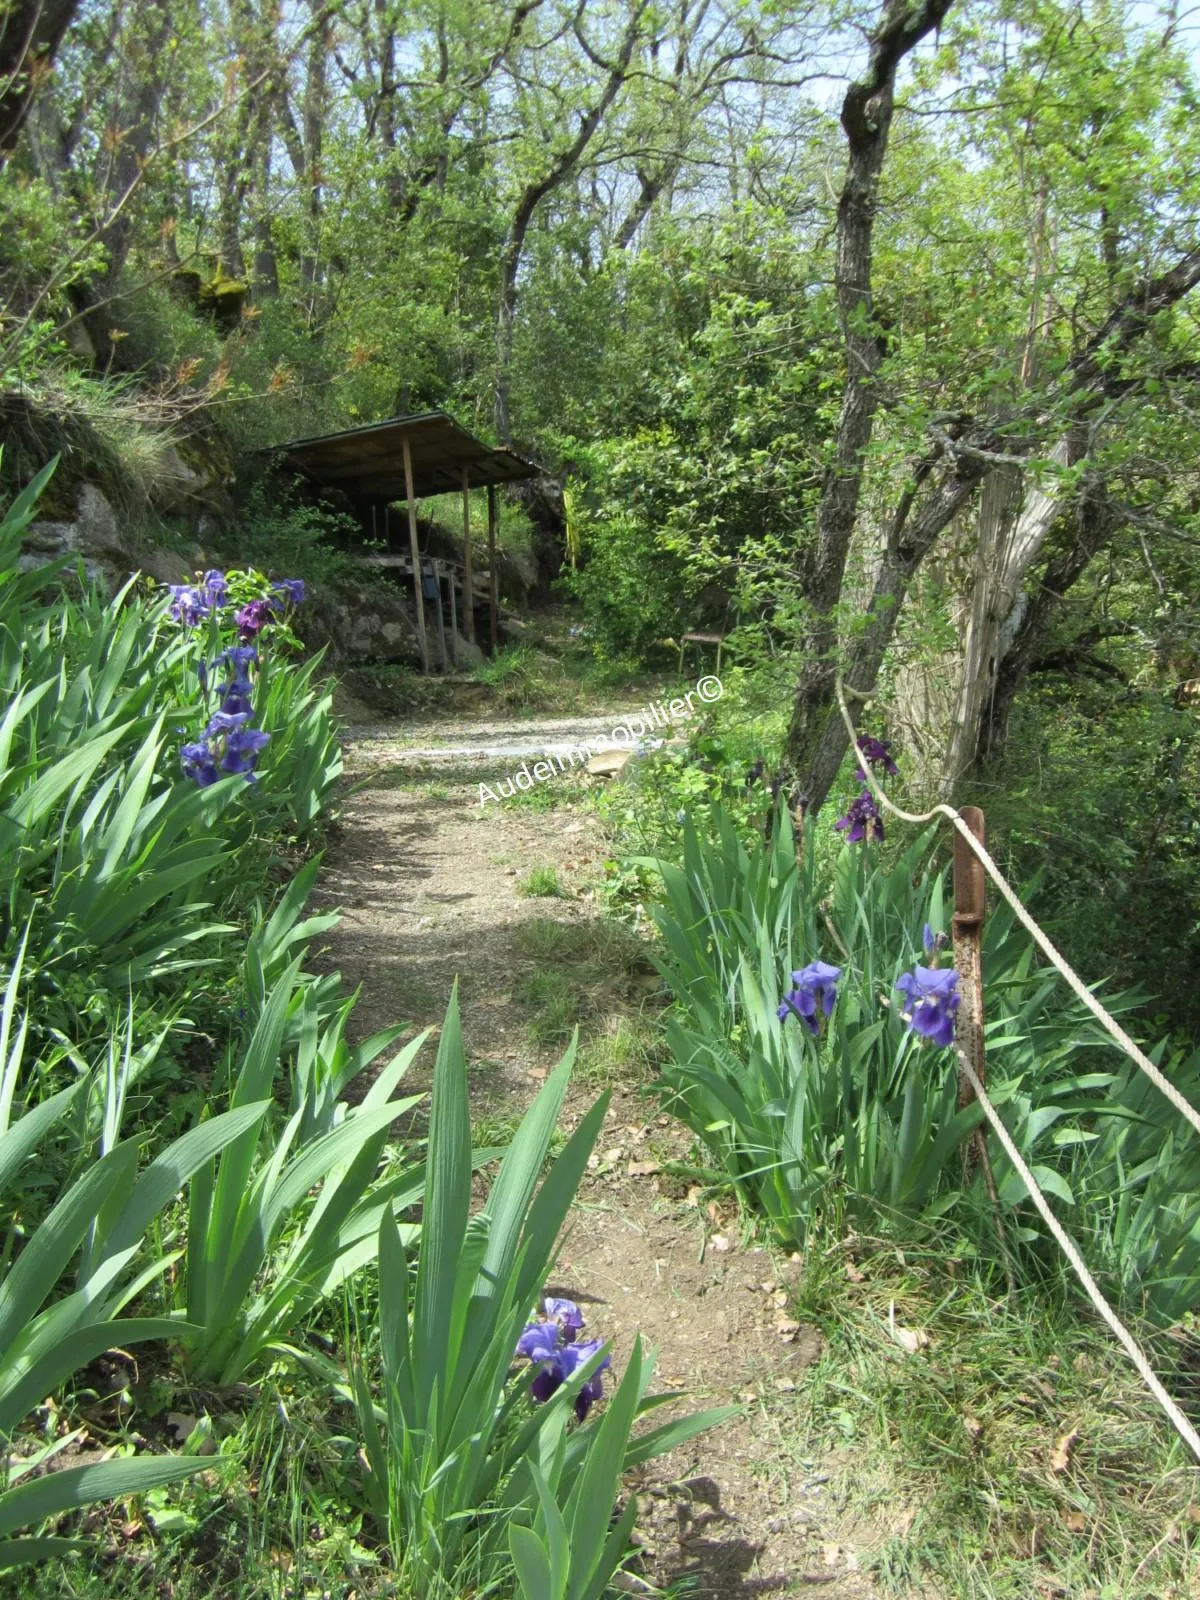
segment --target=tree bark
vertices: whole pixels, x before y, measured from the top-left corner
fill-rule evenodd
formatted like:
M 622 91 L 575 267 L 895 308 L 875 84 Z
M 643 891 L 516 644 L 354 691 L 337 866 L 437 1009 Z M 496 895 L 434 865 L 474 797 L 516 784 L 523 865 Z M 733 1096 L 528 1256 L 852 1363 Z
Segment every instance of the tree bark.
M 1053 527 L 1069 510 L 1076 490 L 1033 484 L 1028 486 L 1011 537 L 977 573 L 953 727 L 943 768 L 942 790 L 949 794 L 976 762 L 996 754 L 1005 737 L 1013 699 L 1024 681 L 1045 626 L 1044 589 L 1030 597 L 1025 591 L 1026 579 L 1041 555 Z M 1200 281 L 1200 247 L 1195 247 L 1166 272 L 1135 285 L 1069 365 L 1066 391 L 1069 426 L 1049 458 L 1059 465 L 1075 465 L 1089 457 L 1094 447 L 1089 417 L 1106 396 L 1134 393 L 1119 363 L 1147 329 L 1153 317 L 1187 295 Z M 1090 544 L 1098 522 L 1111 529 L 1112 521 L 1095 509 L 1104 502 L 1102 486 L 1092 482 L 1078 504 L 1078 539 L 1072 559 L 1046 572 L 1052 596 L 1075 581 L 1099 546 Z M 1005 660 L 1020 638 L 1024 655 L 1005 671 Z M 1075 558 L 1086 550 L 1082 566 L 1067 579 Z
M 1034 593 L 1020 613 L 1008 645 L 995 671 L 993 692 L 978 729 L 977 754 L 979 761 L 995 761 L 1004 753 L 1014 702 L 1039 656 L 1048 631 L 1064 595 L 1076 583 L 1116 528 L 1117 521 L 1100 484 L 1085 478 L 1078 497 L 1075 521 L 1075 535 L 1070 547 L 1051 559 Z
M 826 721 L 833 698 L 838 638 L 837 608 L 859 503 L 865 451 L 870 442 L 879 397 L 874 379 L 885 352 L 874 321 L 871 282 L 873 230 L 879 185 L 893 116 L 896 73 L 902 60 L 946 16 L 953 0 L 928 0 L 913 10 L 905 0 L 886 0 L 872 39 L 866 76 L 847 89 L 840 118 L 849 146 L 848 166 L 838 206 L 835 278 L 847 365 L 832 461 L 826 471 L 817 517 L 815 555 L 803 589 L 812 615 L 801 642 L 802 667 L 784 750 L 784 765 L 814 810 L 820 805 L 830 784 L 822 776 L 827 765 Z
M 888 529 L 884 555 L 866 611 L 866 623 L 845 654 L 844 682 L 861 695 L 871 695 L 912 579 L 944 529 L 969 502 L 987 469 L 983 459 L 974 455 L 949 456 L 941 449 L 920 464 L 900 501 Z M 821 688 L 821 698 L 812 702 L 812 719 L 816 732 L 808 752 L 803 783 L 796 800 L 807 813 L 817 811 L 831 788 L 850 741 L 836 701 L 836 673 L 830 671 Z
M 39 85 L 49 73 L 66 32 L 79 8 L 79 0 L 4 0 L 0 7 L 0 167 L 13 151 Z

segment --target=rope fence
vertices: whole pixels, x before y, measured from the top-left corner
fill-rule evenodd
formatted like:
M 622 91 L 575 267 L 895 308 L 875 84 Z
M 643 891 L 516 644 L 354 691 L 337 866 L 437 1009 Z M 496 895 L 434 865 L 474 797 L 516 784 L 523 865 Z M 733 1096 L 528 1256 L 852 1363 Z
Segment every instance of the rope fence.
M 839 674 L 835 685 L 840 712 L 872 796 L 889 814 L 906 823 L 923 824 L 942 816 L 954 826 L 1026 931 L 1074 993 L 1128 1057 L 1135 1063 L 1200 1135 L 1200 1113 L 1176 1089 L 1105 1008 L 1032 917 L 984 845 L 958 811 L 942 802 L 923 813 L 907 812 L 892 802 L 879 784 L 863 751 L 846 700 L 846 690 Z M 1147 1387 L 1196 1458 L 1200 1462 L 1200 1435 L 1158 1378 L 1137 1341 L 1112 1308 L 1089 1271 L 1080 1252 L 1051 1209 L 1041 1189 L 988 1096 L 985 1086 L 961 1040 L 955 1042 L 960 1071 L 971 1087 L 995 1135 L 1025 1185 L 1031 1201 L 1065 1255 L 1093 1305 L 1123 1347 Z

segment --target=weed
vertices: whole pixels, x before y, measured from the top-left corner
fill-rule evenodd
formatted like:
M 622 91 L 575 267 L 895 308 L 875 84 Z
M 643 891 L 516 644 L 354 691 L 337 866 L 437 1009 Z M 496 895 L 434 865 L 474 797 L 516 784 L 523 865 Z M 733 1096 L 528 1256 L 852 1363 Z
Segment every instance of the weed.
M 889 1505 L 891 1520 L 873 1574 L 887 1592 L 901 1594 L 932 1578 L 943 1595 L 982 1600 L 1025 1600 L 1032 1595 L 1102 1595 L 1107 1600 L 1183 1600 L 1192 1563 L 1188 1543 L 1198 1512 L 1195 1479 L 1182 1446 L 1114 1345 L 1079 1313 L 1064 1292 L 1000 1300 L 963 1241 L 929 1233 L 919 1243 L 856 1240 L 808 1251 L 794 1310 L 822 1329 L 825 1349 L 804 1380 L 804 1449 L 811 1453 L 814 1432 L 831 1447 L 855 1444 L 857 1466 L 842 1486 L 852 1499 Z M 1154 1359 L 1179 1390 L 1188 1349 L 1160 1336 Z M 862 1475 L 862 1460 L 875 1463 L 869 1479 Z
M 540 866 L 532 869 L 526 877 L 519 882 L 518 889 L 522 895 L 529 898 L 542 898 L 565 897 L 566 892 L 558 876 L 557 870 L 552 866 Z

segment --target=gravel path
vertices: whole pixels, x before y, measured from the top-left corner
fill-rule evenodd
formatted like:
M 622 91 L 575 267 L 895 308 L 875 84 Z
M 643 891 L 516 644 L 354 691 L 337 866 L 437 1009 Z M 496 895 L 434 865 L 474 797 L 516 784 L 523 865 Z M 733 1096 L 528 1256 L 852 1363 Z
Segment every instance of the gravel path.
M 738 1223 L 660 1172 L 660 1162 L 687 1149 L 685 1136 L 633 1083 L 620 1083 L 565 1241 L 555 1287 L 586 1304 L 590 1333 L 612 1339 L 619 1370 L 639 1329 L 657 1349 L 660 1382 L 687 1389 L 691 1407 L 734 1402 L 746 1407 L 742 1417 L 647 1468 L 640 1484 L 642 1554 L 625 1581 L 631 1592 L 687 1580 L 681 1592 L 705 1600 L 816 1591 L 832 1600 L 868 1600 L 876 1593 L 860 1568 L 890 1528 L 848 1524 L 831 1491 L 834 1463 L 816 1458 L 805 1439 L 801 1374 L 820 1349 L 818 1335 L 789 1321 L 785 1283 L 797 1266 L 739 1239 Z M 453 750 L 454 762 L 496 767 L 496 746 L 554 736 L 576 738 L 621 720 L 616 713 L 597 718 L 353 730 L 348 741 L 352 775 L 367 784 L 347 799 L 340 834 L 327 855 L 320 899 L 343 910 L 329 958 L 362 993 L 355 1016 L 360 1035 L 404 1017 L 417 1027 L 440 1021 L 452 982 L 458 979 L 476 1116 L 497 1121 L 520 1115 L 559 1053 L 531 1044 L 521 994 L 557 924 L 564 937 L 597 914 L 588 891 L 606 851 L 594 818 L 570 806 L 546 812 L 478 804 L 476 782 L 443 783 L 417 772 L 430 748 Z M 563 899 L 524 899 L 517 884 L 534 866 L 554 866 L 567 892 Z M 615 1009 L 639 1003 L 628 973 L 616 976 L 608 999 Z M 587 1106 L 590 1092 L 572 1090 L 570 1122 Z

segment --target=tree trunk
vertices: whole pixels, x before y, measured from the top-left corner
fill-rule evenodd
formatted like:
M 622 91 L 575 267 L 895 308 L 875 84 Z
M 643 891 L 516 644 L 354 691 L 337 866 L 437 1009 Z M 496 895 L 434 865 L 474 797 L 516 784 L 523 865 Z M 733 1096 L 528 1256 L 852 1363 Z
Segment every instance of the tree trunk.
M 848 87 L 840 118 L 849 146 L 848 167 L 838 206 L 835 276 L 847 365 L 832 461 L 827 469 L 817 516 L 817 548 L 804 588 L 812 618 L 801 640 L 802 667 L 784 750 L 784 762 L 813 809 L 819 807 L 830 785 L 820 777 L 827 764 L 824 733 L 836 672 L 835 652 L 838 644 L 837 608 L 860 498 L 864 454 L 871 438 L 878 396 L 874 380 L 885 351 L 874 321 L 871 284 L 873 230 L 879 185 L 893 114 L 895 78 L 900 62 L 946 16 L 952 0 L 927 0 L 911 14 L 907 0 L 885 0 L 880 21 L 873 35 L 866 77 Z
M 993 762 L 1004 753 L 1014 701 L 1028 677 L 1064 595 L 1081 576 L 1112 533 L 1117 523 L 1101 487 L 1085 479 L 1078 499 L 1074 539 L 1069 549 L 1052 559 L 1028 603 L 1021 607 L 1008 646 L 997 665 L 992 695 L 979 729 L 977 752 L 979 760 Z
M 922 462 L 900 502 L 889 527 L 883 559 L 866 612 L 866 625 L 856 636 L 846 655 L 844 679 L 849 688 L 861 695 L 871 695 L 913 577 L 940 534 L 969 501 L 987 468 L 978 456 L 960 455 L 946 459 L 939 454 Z M 816 730 L 807 758 L 803 784 L 795 798 L 807 813 L 818 810 L 829 792 L 850 742 L 836 699 L 836 673 L 830 673 L 811 703 L 812 724 Z M 914 515 L 913 509 L 919 490 L 930 478 L 934 479 Z
M 0 7 L 0 167 L 14 149 L 37 88 L 48 74 L 65 34 L 79 7 L 79 0 L 4 0 Z
M 1030 486 L 1014 521 L 1011 506 L 1020 481 L 1019 469 L 1007 465 L 994 468 L 987 478 L 981 502 L 971 607 L 953 719 L 942 771 L 942 792 L 949 793 L 974 762 L 980 745 L 981 729 L 990 712 L 1002 650 L 1002 633 L 1013 626 L 1010 622 L 1026 577 L 1066 504 L 1064 491 L 1056 487 Z M 1069 441 L 1061 441 L 1050 457 L 1056 465 L 1069 465 L 1073 454 Z

